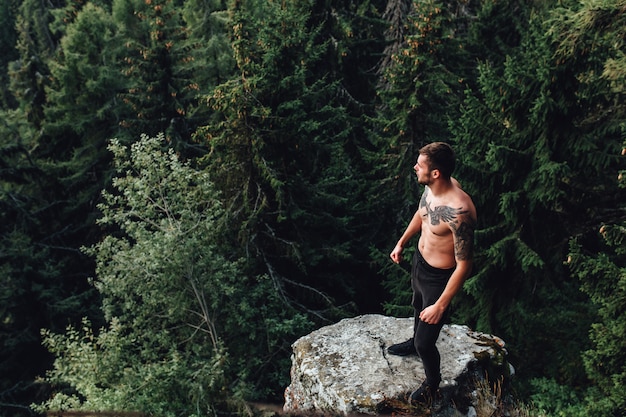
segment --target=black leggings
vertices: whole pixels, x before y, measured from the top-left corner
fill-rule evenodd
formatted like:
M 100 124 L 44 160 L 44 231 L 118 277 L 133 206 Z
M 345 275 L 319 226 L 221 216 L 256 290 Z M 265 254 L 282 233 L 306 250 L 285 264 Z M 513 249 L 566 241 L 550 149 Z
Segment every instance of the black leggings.
M 436 343 L 443 325 L 448 320 L 449 310 L 448 308 L 438 324 L 429 324 L 419 320 L 419 315 L 422 310 L 436 302 L 444 290 L 447 283 L 455 268 L 447 269 L 441 269 L 433 267 L 424 260 L 420 252 L 416 250 L 412 262 L 411 284 L 413 292 L 412 305 L 414 309 L 414 341 L 415 347 L 423 363 L 427 383 L 432 386 L 438 387 L 441 380 L 440 367 L 440 355 Z

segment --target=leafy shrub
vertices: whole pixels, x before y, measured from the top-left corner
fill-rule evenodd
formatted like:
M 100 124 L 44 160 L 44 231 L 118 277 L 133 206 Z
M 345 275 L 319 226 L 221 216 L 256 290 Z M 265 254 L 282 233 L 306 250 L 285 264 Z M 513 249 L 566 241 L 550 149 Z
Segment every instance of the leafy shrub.
M 114 190 L 103 194 L 101 225 L 110 229 L 105 239 L 85 251 L 97 259 L 97 275 L 92 284 L 100 291 L 107 327 L 95 332 L 85 320 L 82 329 L 69 328 L 61 335 L 43 332 L 45 346 L 56 355 L 55 366 L 46 378 L 59 389 L 39 410 L 64 409 L 138 411 L 160 416 L 197 416 L 214 415 L 243 405 L 233 387 L 246 386 L 246 377 L 254 372 L 251 366 L 261 367 L 265 349 L 272 351 L 293 329 L 306 325 L 306 321 L 279 305 L 271 282 L 265 278 L 247 278 L 242 274 L 243 261 L 228 258 L 229 248 L 222 246 L 225 216 L 218 197 L 206 174 L 181 161 L 172 150 L 164 151 L 163 137 L 151 138 L 144 136 L 128 149 L 115 140 L 111 145 L 119 176 L 113 180 Z M 225 340 L 232 345 L 245 346 L 246 357 L 230 357 Z

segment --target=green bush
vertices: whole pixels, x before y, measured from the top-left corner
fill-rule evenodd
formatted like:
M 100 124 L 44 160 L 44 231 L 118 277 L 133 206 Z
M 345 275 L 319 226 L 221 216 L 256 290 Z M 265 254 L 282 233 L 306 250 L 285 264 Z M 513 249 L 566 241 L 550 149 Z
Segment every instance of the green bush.
M 584 405 L 579 395 L 569 386 L 561 385 L 553 379 L 543 378 L 538 378 L 530 381 L 534 393 L 530 397 L 533 409 L 538 411 L 538 414 L 548 417 L 587 417 Z
M 110 230 L 100 243 L 84 250 L 97 259 L 97 275 L 92 281 L 100 293 L 107 326 L 95 332 L 86 320 L 82 329 L 70 328 L 62 335 L 43 332 L 45 346 L 56 356 L 54 368 L 45 378 L 58 389 L 50 400 L 37 408 L 43 411 L 64 409 L 137 411 L 160 416 L 206 416 L 232 410 L 242 405 L 237 387 L 246 385 L 246 378 L 263 365 L 263 358 L 296 329 L 307 323 L 278 304 L 271 281 L 264 278 L 247 278 L 242 274 L 243 263 L 237 259 L 227 259 L 228 248 L 223 246 L 224 216 L 217 194 L 205 174 L 180 161 L 173 151 L 164 151 L 163 137 L 152 138 L 144 137 L 127 149 L 114 140 L 110 148 L 114 154 L 119 176 L 113 180 L 114 190 L 105 193 L 100 224 Z M 228 345 L 246 347 L 236 352 L 247 357 L 234 357 L 228 354 Z

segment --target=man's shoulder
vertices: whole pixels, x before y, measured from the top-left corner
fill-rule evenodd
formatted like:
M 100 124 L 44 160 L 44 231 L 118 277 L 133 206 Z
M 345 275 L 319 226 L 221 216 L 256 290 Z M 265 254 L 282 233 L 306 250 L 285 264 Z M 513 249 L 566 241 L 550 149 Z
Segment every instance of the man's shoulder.
M 456 188 L 454 194 L 453 198 L 454 202 L 454 206 L 459 209 L 460 212 L 467 215 L 471 217 L 475 220 L 476 218 L 476 210 L 472 199 L 470 195 L 461 188 Z
M 470 195 L 462 189 L 457 187 L 456 192 L 456 199 L 461 203 L 464 205 L 469 205 L 474 206 L 473 201 Z

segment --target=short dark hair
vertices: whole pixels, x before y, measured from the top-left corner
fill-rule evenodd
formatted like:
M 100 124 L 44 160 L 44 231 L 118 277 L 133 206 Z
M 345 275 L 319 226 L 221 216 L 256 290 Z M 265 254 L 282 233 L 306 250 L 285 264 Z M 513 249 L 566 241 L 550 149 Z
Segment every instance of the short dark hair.
M 454 171 L 455 165 L 455 154 L 451 146 L 444 142 L 434 142 L 424 146 L 419 150 L 419 154 L 427 157 L 430 168 L 439 170 L 443 177 L 449 179 Z

